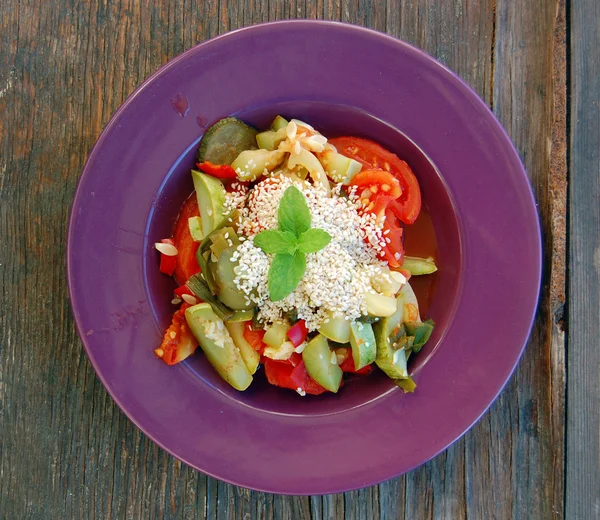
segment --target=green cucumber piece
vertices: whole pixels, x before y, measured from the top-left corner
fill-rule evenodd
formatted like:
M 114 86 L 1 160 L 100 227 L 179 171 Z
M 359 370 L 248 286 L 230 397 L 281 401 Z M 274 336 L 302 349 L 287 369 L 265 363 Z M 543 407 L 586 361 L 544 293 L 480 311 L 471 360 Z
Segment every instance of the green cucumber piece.
M 427 258 L 425 259 L 416 257 L 408 256 L 404 256 L 404 262 L 402 268 L 407 270 L 413 275 L 423 275 L 430 274 L 437 271 L 437 267 L 432 257 Z
M 225 215 L 225 206 L 226 192 L 222 182 L 218 179 L 195 170 L 192 170 L 192 177 L 197 198 L 201 219 L 203 236 L 206 237 L 212 232 L 223 219 Z
M 201 217 L 196 216 L 188 218 L 188 227 L 191 235 L 194 241 L 199 242 L 203 240 L 204 236 L 202 232 L 202 226 Z
M 350 342 L 355 368 L 357 371 L 375 361 L 377 352 L 375 336 L 371 325 L 355 321 L 351 323 L 350 330 Z
M 309 342 L 302 353 L 302 357 L 308 374 L 312 378 L 323 387 L 332 392 L 337 393 L 340 386 L 343 374 L 341 369 L 338 365 L 331 362 L 332 353 L 335 354 L 329 347 L 328 342 L 324 335 L 319 334 Z
M 413 393 L 415 390 L 417 385 L 416 384 L 413 379 L 409 376 L 407 377 L 402 379 L 398 379 L 394 381 L 397 386 L 401 388 L 404 392 L 405 393 Z
M 225 285 L 219 286 L 218 299 L 225 305 L 235 311 L 240 310 L 247 310 L 252 308 L 254 304 L 250 301 L 248 301 L 245 295 L 237 289 L 233 289 Z
M 252 377 L 242 357 L 240 350 L 234 343 L 222 320 L 214 313 L 209 303 L 201 303 L 186 309 L 185 315 L 188 326 L 198 341 L 208 360 L 222 378 L 234 388 L 241 391 L 249 387 L 252 381 Z
M 232 323 L 252 321 L 255 311 L 254 309 L 245 310 L 235 311 L 231 317 L 225 321 Z
M 398 308 L 402 309 L 402 322 L 407 323 L 413 321 L 421 322 L 419 311 L 419 305 L 415 294 L 409 282 L 406 282 L 402 287 L 398 294 L 397 300 Z M 413 318 L 414 311 L 416 309 L 417 318 L 415 321 Z
M 270 130 L 277 131 L 281 129 L 285 129 L 288 125 L 288 121 L 284 118 L 282 116 L 278 115 L 274 120 L 270 127 Z
M 228 165 L 244 150 L 256 149 L 256 137 L 257 131 L 234 117 L 227 117 L 217 122 L 206 131 L 200 143 L 198 154 L 198 162 L 208 161 L 214 164 L 221 165 Z
M 338 343 L 348 343 L 350 340 L 350 321 L 345 319 L 343 315 L 339 315 L 334 317 L 330 317 L 328 322 L 323 322 L 319 328 L 318 331 L 327 338 Z
M 277 322 L 267 327 L 265 334 L 263 338 L 263 342 L 269 346 L 276 349 L 280 347 L 287 339 L 287 333 L 290 327 L 287 323 Z
M 399 297 L 397 312 L 388 317 L 382 319 L 373 326 L 374 335 L 376 340 L 376 357 L 375 361 L 378 367 L 388 375 L 391 379 L 398 379 L 408 377 L 408 373 L 406 363 L 406 352 L 403 346 L 406 342 L 401 338 L 405 337 L 405 332 L 402 326 L 402 310 Z
M 359 162 L 336 152 L 330 149 L 327 149 L 322 152 L 317 154 L 317 157 L 321 163 L 327 174 L 334 182 L 348 185 L 356 174 L 362 170 L 362 166 Z
M 243 360 L 250 374 L 254 374 L 256 371 L 260 361 L 260 354 L 248 343 L 244 337 L 244 332 L 245 324 L 242 322 L 238 322 L 226 321 L 225 325 L 234 343 L 240 351 Z
M 263 174 L 265 170 L 269 172 L 277 168 L 283 161 L 285 157 L 285 152 L 276 150 L 254 149 L 255 150 L 245 150 L 240 153 L 231 164 L 232 167 L 241 181 L 248 182 L 256 180 L 259 176 Z
M 213 310 L 222 320 L 227 320 L 234 316 L 234 311 L 225 305 L 215 296 L 213 294 L 209 288 L 206 281 L 202 278 L 202 274 L 198 273 L 190 277 L 186 283 L 187 287 L 201 300 L 208 303 L 212 306 Z
M 265 149 L 271 151 L 277 149 L 280 143 L 284 141 L 287 137 L 285 127 L 277 131 L 270 130 L 257 134 L 256 139 L 259 149 Z
M 404 324 L 408 335 L 414 337 L 412 347 L 412 351 L 416 353 L 424 346 L 429 339 L 434 328 L 434 324 L 433 320 L 428 320 L 425 322 L 412 322 Z

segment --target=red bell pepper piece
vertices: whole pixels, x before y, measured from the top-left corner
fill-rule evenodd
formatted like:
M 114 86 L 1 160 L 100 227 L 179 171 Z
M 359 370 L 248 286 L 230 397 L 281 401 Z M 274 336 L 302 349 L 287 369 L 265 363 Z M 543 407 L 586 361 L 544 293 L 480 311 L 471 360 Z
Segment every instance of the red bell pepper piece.
M 159 269 L 161 273 L 172 276 L 175 270 L 177 262 L 177 256 L 171 256 L 161 253 L 160 260 L 160 265 Z M 174 246 L 174 240 L 170 239 L 162 239 L 161 243 L 172 245 Z
M 174 290 L 174 294 L 181 298 L 182 296 L 186 294 L 194 297 L 197 298 L 195 294 L 186 286 L 188 285 L 182 285 Z
M 297 347 L 305 341 L 308 335 L 308 331 L 306 327 L 306 321 L 301 319 L 294 325 L 288 330 L 287 335 L 290 340 L 295 347 Z
M 229 165 L 216 165 L 208 161 L 205 161 L 201 163 L 197 163 L 197 167 L 207 174 L 220 179 L 233 179 L 237 178 L 235 170 Z

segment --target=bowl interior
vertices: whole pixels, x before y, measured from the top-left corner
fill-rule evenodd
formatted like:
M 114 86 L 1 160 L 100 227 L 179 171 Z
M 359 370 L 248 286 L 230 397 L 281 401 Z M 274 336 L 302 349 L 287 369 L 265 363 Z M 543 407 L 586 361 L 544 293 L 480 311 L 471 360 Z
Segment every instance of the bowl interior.
M 392 151 L 409 163 L 419 180 L 425 211 L 429 213 L 437 244 L 437 261 L 439 270 L 434 276 L 433 284 L 428 284 L 428 294 L 421 294 L 421 306 L 427 306 L 426 315 L 435 321 L 436 326 L 430 341 L 409 363 L 410 372 L 418 381 L 418 372 L 439 347 L 457 306 L 461 274 L 461 242 L 456 211 L 440 172 L 421 149 L 405 135 L 385 122 L 353 107 L 312 101 L 281 101 L 248 108 L 233 115 L 260 129 L 268 127 L 276 114 L 305 120 L 328 137 L 348 135 L 370 138 Z M 391 391 L 399 391 L 387 377 L 378 370 L 369 376 L 348 379 L 339 393 L 302 398 L 293 392 L 276 388 L 268 384 L 260 369 L 249 389 L 242 393 L 235 390 L 219 378 L 200 351 L 180 365 L 201 385 L 205 385 L 247 406 L 268 412 L 293 415 L 320 415 L 340 412 L 370 403 Z M 170 302 L 175 285 L 172 279 L 159 273 L 157 256 L 152 246 L 154 242 L 171 234 L 173 224 L 182 203 L 193 190 L 190 171 L 194 167 L 197 148 L 207 122 L 198 119 L 198 137 L 175 162 L 156 194 L 148 217 L 143 255 L 145 284 L 149 302 L 158 328 L 163 331 L 170 322 L 174 307 Z M 178 377 L 174 370 L 173 377 Z

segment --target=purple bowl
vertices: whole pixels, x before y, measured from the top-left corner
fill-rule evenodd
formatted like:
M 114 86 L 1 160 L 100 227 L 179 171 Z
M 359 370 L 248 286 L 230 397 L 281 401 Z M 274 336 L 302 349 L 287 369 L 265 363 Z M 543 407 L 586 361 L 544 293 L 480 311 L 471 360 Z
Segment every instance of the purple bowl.
M 340 492 L 371 485 L 406 472 L 433 457 L 461 436 L 487 409 L 508 380 L 524 348 L 536 308 L 541 272 L 540 233 L 535 205 L 526 174 L 507 135 L 487 107 L 459 78 L 422 52 L 393 38 L 362 28 L 331 22 L 291 21 L 260 25 L 232 32 L 195 47 L 165 65 L 130 96 L 108 124 L 89 157 L 78 188 L 71 215 L 68 250 L 69 285 L 76 322 L 90 361 L 109 392 L 130 419 L 160 446 L 198 470 L 225 481 L 261 491 L 290 494 L 318 494 Z M 418 387 L 415 394 L 404 395 L 382 375 L 351 381 L 336 395 L 302 398 L 292 392 L 272 387 L 257 377 L 248 392 L 238 393 L 220 380 L 200 352 L 179 366 L 167 367 L 153 355 L 173 311 L 170 301 L 173 281 L 158 273 L 154 242 L 170 234 L 173 220 L 192 187 L 189 173 L 202 132 L 212 122 L 231 114 L 264 128 L 277 113 L 306 120 L 330 136 L 346 134 L 372 138 L 407 160 L 417 174 L 438 240 L 440 270 L 429 314 L 438 323 L 431 340 L 410 366 Z

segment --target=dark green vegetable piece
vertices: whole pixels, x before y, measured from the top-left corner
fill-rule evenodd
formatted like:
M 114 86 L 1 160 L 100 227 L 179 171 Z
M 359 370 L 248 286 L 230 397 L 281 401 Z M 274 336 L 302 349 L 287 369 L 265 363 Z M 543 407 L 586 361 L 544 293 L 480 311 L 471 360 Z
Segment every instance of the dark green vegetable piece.
M 406 393 L 411 393 L 415 391 L 417 385 L 416 384 L 413 379 L 409 376 L 409 377 L 402 379 L 398 379 L 394 380 L 394 383 L 399 387 Z
M 208 161 L 214 164 L 221 165 L 230 165 L 242 151 L 249 150 L 257 148 L 256 138 L 257 130 L 247 125 L 241 121 L 233 117 L 228 117 L 218 121 L 206 131 L 200 143 L 198 154 L 198 162 Z
M 235 313 L 234 311 L 222 303 L 218 298 L 213 295 L 205 281 L 202 278 L 200 274 L 196 274 L 190 277 L 186 283 L 187 287 L 199 298 L 205 302 L 210 304 L 216 315 L 223 320 L 227 320 L 233 317 Z
M 414 337 L 414 341 L 412 347 L 413 352 L 417 353 L 423 347 L 430 337 L 434 327 L 434 322 L 431 320 L 421 323 L 416 322 L 404 323 L 408 335 Z

